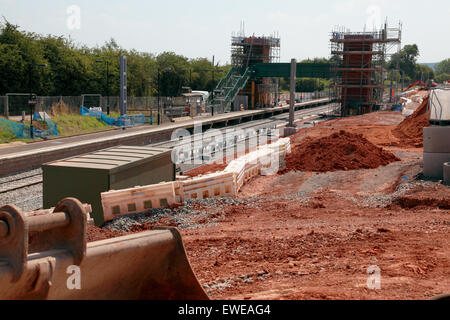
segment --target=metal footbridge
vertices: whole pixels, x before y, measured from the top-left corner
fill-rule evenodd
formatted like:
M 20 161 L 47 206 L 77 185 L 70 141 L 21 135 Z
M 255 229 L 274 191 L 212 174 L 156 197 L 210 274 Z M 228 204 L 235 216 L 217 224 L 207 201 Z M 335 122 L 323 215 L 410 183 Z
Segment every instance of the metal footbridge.
M 209 102 L 209 106 L 215 110 L 219 110 L 223 108 L 225 112 L 230 111 L 231 105 L 240 91 L 244 89 L 250 79 L 261 78 L 289 78 L 291 63 L 259 63 L 245 68 L 247 69 L 232 67 L 226 76 L 220 80 Z M 331 74 L 330 69 L 332 64 L 326 63 L 297 63 L 296 74 L 297 78 L 330 78 Z

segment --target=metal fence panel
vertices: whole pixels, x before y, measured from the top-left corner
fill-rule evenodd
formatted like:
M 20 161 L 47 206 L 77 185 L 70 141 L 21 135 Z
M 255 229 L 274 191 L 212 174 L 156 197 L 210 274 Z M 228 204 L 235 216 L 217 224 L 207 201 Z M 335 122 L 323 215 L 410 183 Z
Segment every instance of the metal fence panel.
M 4 116 L 6 115 L 5 110 L 6 112 L 6 97 L 4 96 L 0 96 L 0 116 Z
M 188 106 L 187 101 L 185 97 L 157 97 L 153 96 L 145 97 L 138 97 L 128 96 L 128 113 L 131 115 L 143 114 L 147 117 L 153 117 L 155 124 L 158 113 L 158 102 L 162 122 L 168 122 L 171 118 L 183 117 L 191 115 L 190 108 L 195 108 L 194 114 L 212 113 L 212 106 L 198 105 Z M 38 96 L 35 112 L 46 112 L 51 115 L 69 113 L 80 114 L 80 107 L 82 103 L 82 96 Z M 28 94 L 18 94 L 15 96 L 0 96 L 0 115 L 5 115 L 9 108 L 9 116 L 19 116 L 24 110 L 28 115 L 30 111 L 28 103 L 29 98 Z M 105 114 L 109 105 L 111 113 L 118 113 L 120 109 L 119 104 L 120 98 L 117 96 L 109 96 L 111 97 L 100 96 L 100 106 Z M 214 114 L 224 113 L 224 109 L 217 104 L 214 108 Z

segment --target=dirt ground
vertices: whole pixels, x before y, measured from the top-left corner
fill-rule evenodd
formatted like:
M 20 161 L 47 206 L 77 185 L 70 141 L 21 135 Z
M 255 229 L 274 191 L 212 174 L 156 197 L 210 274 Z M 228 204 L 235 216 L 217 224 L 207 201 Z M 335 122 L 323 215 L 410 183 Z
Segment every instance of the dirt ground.
M 238 198 L 254 200 L 224 208 L 220 219 L 213 224 L 205 223 L 203 227 L 195 230 L 182 230 L 183 238 L 190 261 L 199 280 L 213 299 L 427 299 L 442 293 L 450 293 L 450 188 L 435 182 L 421 179 L 423 148 L 397 148 L 398 139 L 390 132 L 405 118 L 398 112 L 381 112 L 352 118 L 332 120 L 310 129 L 303 130 L 292 139 L 294 144 L 299 143 L 307 136 L 322 137 L 342 129 L 360 134 L 373 143 L 390 151 L 402 160 L 376 169 L 332 172 L 327 173 L 291 172 L 281 175 L 256 178 L 243 188 Z M 370 275 L 366 272 L 371 265 L 380 269 L 381 290 L 371 290 L 366 286 Z
M 255 178 L 243 187 L 237 199 L 224 201 L 204 201 L 204 205 L 194 204 L 195 214 L 174 214 L 132 230 L 133 232 L 147 230 L 156 225 L 180 226 L 187 253 L 198 279 L 212 299 L 289 299 L 320 299 L 428 299 L 439 294 L 450 293 L 450 188 L 437 181 L 430 181 L 421 176 L 423 162 L 422 158 L 423 148 L 404 147 L 392 132 L 404 118 L 399 112 L 380 112 L 362 116 L 328 121 L 311 128 L 302 130 L 291 138 L 293 147 L 302 143 L 305 137 L 325 137 L 341 130 L 362 135 L 372 143 L 392 153 L 401 160 L 373 169 L 326 172 L 313 172 L 291 171 L 273 176 Z M 380 271 L 381 288 L 373 290 L 368 288 L 369 268 Z M 222 168 L 211 165 L 196 171 L 198 174 Z M 186 225 L 186 216 L 191 221 Z M 105 235 L 101 233 L 93 237 Z

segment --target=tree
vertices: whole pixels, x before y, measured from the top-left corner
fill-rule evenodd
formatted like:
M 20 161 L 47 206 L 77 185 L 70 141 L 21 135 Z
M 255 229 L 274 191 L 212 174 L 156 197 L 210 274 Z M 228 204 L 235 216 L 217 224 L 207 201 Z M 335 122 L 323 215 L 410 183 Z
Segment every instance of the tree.
M 12 24 L 5 20 L 4 24 L 0 24 L 0 73 L 2 76 L 0 82 L 0 93 L 4 94 L 8 92 L 29 93 L 29 78 L 31 73 L 32 81 L 32 90 L 36 93 L 41 93 L 45 91 L 45 87 L 42 81 L 45 77 L 40 70 L 34 67 L 39 63 L 47 63 L 43 57 L 41 48 L 36 41 L 37 37 L 35 34 L 22 32 L 18 30 L 18 26 Z M 43 72 L 46 73 L 45 69 Z
M 436 72 L 437 75 L 446 74 L 450 74 L 450 58 L 447 59 L 442 61 L 438 64 L 437 64 L 435 68 Z
M 211 63 L 208 59 L 204 58 L 197 58 L 199 59 L 194 59 L 190 61 L 189 78 L 187 84 L 189 86 L 194 90 L 200 90 L 206 87 L 208 82 L 212 79 L 212 74 L 213 68 Z
M 435 77 L 434 71 L 429 67 L 425 65 L 417 65 L 416 68 L 415 79 L 425 81 L 425 82 L 431 79 L 434 79 Z
M 300 78 L 296 80 L 296 92 L 308 92 L 323 91 L 329 85 L 329 81 L 325 80 L 326 79 L 314 78 Z
M 38 41 L 42 49 L 42 56 L 47 61 L 49 72 L 46 79 L 42 79 L 43 86 L 47 86 L 46 93 L 50 95 L 68 95 L 81 94 L 87 85 L 86 80 L 86 76 L 89 66 L 88 60 L 84 59 L 74 48 L 72 42 L 62 37 L 55 37 L 49 36 Z
M 450 74 L 443 73 L 438 75 L 437 75 L 435 79 L 434 80 L 439 83 L 441 83 L 446 82 L 450 80 Z
M 188 81 L 188 77 L 189 69 L 188 59 L 182 56 L 176 54 L 172 52 L 165 52 L 161 54 L 156 58 L 158 66 L 160 75 L 159 84 L 158 81 L 158 72 L 154 81 L 156 86 L 160 85 L 161 92 L 160 93 L 161 96 L 176 96 L 180 95 L 183 85 Z
M 399 52 L 392 55 L 390 62 L 388 64 L 388 69 L 394 70 L 398 68 L 411 79 L 416 79 L 417 73 L 417 59 L 419 56 L 419 50 L 417 44 L 411 45 L 405 45 L 403 49 Z
M 312 59 L 309 59 L 311 58 L 305 59 L 300 61 L 300 63 L 329 63 L 330 61 L 330 60 L 326 58 L 322 58 L 316 57 Z
M 218 81 L 227 74 L 231 66 L 213 66 L 207 58 L 192 59 L 170 52 L 166 52 L 156 56 L 150 53 L 124 49 L 112 38 L 103 45 L 92 48 L 85 46 L 78 46 L 69 38 L 53 36 L 43 36 L 19 30 L 19 26 L 13 25 L 5 19 L 0 24 L 0 75 L 0 95 L 10 92 L 23 93 L 29 93 L 29 77 L 31 69 L 33 92 L 40 95 L 66 95 L 99 94 L 106 95 L 106 62 L 109 68 L 109 94 L 115 96 L 119 95 L 120 73 L 119 59 L 122 55 L 127 56 L 128 72 L 128 94 L 136 96 L 158 95 L 158 69 L 160 72 L 161 96 L 176 96 L 180 94 L 182 86 L 191 86 L 196 90 L 202 90 L 212 91 L 216 86 Z M 48 68 L 35 68 L 36 64 L 46 63 Z M 212 79 L 213 69 L 216 77 Z

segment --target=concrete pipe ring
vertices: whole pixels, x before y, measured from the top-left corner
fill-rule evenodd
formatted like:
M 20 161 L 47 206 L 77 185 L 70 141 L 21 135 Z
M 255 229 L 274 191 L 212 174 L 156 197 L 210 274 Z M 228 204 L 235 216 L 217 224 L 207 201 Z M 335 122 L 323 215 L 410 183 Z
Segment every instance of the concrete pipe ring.
M 443 168 L 443 173 L 444 177 L 443 178 L 444 184 L 449 185 L 450 187 L 450 162 L 446 162 L 448 163 L 444 163 Z

